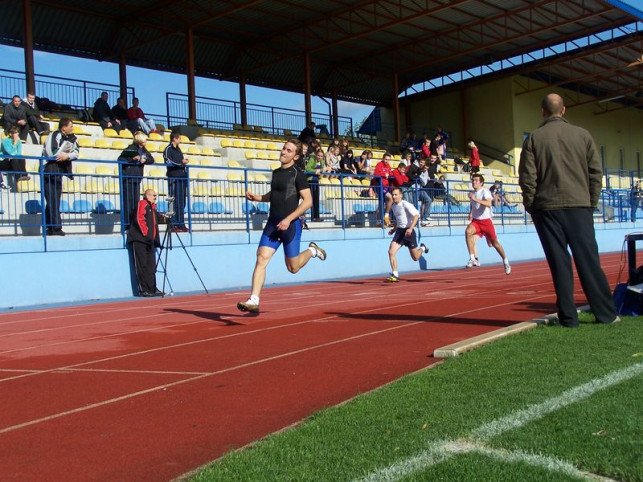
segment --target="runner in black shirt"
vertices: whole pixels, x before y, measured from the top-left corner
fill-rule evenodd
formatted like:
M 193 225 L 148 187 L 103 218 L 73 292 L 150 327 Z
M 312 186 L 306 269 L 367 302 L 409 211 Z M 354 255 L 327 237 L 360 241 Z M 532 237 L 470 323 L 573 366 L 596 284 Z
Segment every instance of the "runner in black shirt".
M 312 205 L 312 197 L 305 173 L 295 168 L 295 162 L 302 154 L 301 142 L 297 139 L 290 139 L 283 146 L 280 157 L 281 167 L 273 171 L 270 191 L 263 195 L 256 195 L 249 191 L 246 194 L 246 198 L 251 201 L 271 203 L 269 218 L 263 232 L 257 252 L 257 259 L 253 274 L 251 296 L 244 302 L 240 302 L 236 305 L 240 311 L 259 312 L 259 296 L 265 280 L 267 266 L 279 246 L 283 243 L 286 266 L 291 273 L 296 273 L 313 257 L 317 257 L 322 261 L 326 259 L 326 252 L 312 241 L 304 252 L 299 253 L 302 227 L 299 219 Z

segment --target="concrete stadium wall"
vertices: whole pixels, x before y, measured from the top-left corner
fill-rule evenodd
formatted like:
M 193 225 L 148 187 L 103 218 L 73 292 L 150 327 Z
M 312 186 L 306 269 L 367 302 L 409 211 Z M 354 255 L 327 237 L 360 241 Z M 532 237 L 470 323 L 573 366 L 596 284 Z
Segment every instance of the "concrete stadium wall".
M 128 252 L 121 247 L 121 238 L 116 236 L 69 236 L 50 240 L 49 252 L 28 252 L 30 242 L 38 250 L 38 239 L 20 238 L 21 252 L 4 252 L 0 257 L 3 275 L 0 280 L 1 309 L 25 307 L 41 307 L 49 304 L 116 300 L 131 298 L 133 293 Z M 285 268 L 282 249 L 278 251 L 268 269 L 266 286 L 385 275 L 390 270 L 387 252 L 390 239 L 381 229 L 360 229 L 356 230 L 326 230 L 304 231 L 302 250 L 313 238 L 328 251 L 328 259 L 324 262 L 314 259 L 298 274 L 292 275 Z M 244 297 L 249 290 L 259 232 L 218 234 L 208 233 L 194 235 L 193 245 L 186 248 L 206 286 L 211 292 L 242 289 Z M 463 235 L 464 226 L 457 226 L 452 229 L 438 227 L 421 229 L 421 238 L 432 250 L 420 263 L 413 263 L 405 249 L 398 253 L 400 275 L 421 270 L 462 269 L 468 258 Z M 498 226 L 500 240 L 513 263 L 544 258 L 541 247 L 532 226 Z M 168 277 L 175 293 L 200 292 L 203 288 L 184 251 L 175 238 L 172 251 L 168 251 Z M 633 231 L 632 223 L 596 225 L 597 237 L 601 253 L 621 251 L 625 235 Z M 481 264 L 488 265 L 501 263 L 496 252 L 481 241 L 478 246 Z M 164 277 L 160 272 L 157 277 L 160 286 Z

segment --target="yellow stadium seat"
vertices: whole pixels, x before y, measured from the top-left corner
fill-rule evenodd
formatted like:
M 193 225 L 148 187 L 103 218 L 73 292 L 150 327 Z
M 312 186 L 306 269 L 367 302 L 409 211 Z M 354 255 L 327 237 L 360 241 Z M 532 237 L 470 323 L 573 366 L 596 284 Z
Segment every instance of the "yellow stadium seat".
M 115 149 L 124 150 L 127 146 L 126 142 L 117 140 L 112 142 L 112 149 Z
M 165 174 L 161 169 L 155 168 L 151 168 L 148 174 L 149 177 L 160 178 L 164 177 L 166 175 Z
M 225 191 L 225 196 L 239 197 L 244 196 L 245 196 L 245 194 L 240 186 L 229 186 Z
M 109 194 L 119 194 L 120 192 L 120 184 L 115 181 L 111 180 L 103 184 L 103 192 Z
M 39 190 L 37 185 L 34 179 L 30 179 L 28 180 L 24 179 L 16 182 L 16 192 L 38 192 Z
M 232 147 L 239 148 L 243 148 L 244 146 L 243 141 L 239 140 L 234 140 L 232 143 Z
M 221 147 L 224 148 L 232 147 L 232 141 L 228 139 L 222 139 L 221 142 Z
M 90 166 L 81 164 L 78 164 L 74 165 L 74 172 L 77 174 L 92 174 L 93 170 Z
M 63 193 L 77 193 L 81 191 L 80 181 L 65 179 L 63 183 L 62 189 Z
M 271 163 L 270 165 L 270 169 L 272 170 L 279 169 L 281 167 L 281 163 Z
M 273 152 L 275 151 L 268 153 L 268 158 L 271 160 L 278 160 L 280 157 L 280 153 L 278 152 Z
M 164 164 L 164 159 L 162 154 L 158 153 L 153 153 L 152 156 L 156 163 L 163 164 Z
M 251 141 L 246 141 L 243 143 L 243 147 L 250 149 L 254 149 L 255 147 L 255 143 Z
M 148 142 L 150 141 L 146 142 L 145 147 L 149 152 L 159 152 L 159 144 L 154 142 Z
M 319 184 L 322 185 L 330 185 L 331 183 L 329 179 L 325 177 L 319 179 Z
M 199 159 L 193 158 L 191 159 L 189 159 L 189 165 L 191 166 L 195 166 L 202 165 L 201 162 L 203 162 Z
M 122 129 L 119 133 L 119 137 L 126 139 L 133 139 L 133 135 L 132 132 L 127 129 Z
M 200 161 L 200 165 L 203 166 L 214 166 L 214 161 L 211 159 L 201 159 Z
M 270 159 L 268 153 L 263 151 L 258 151 L 256 157 L 258 159 L 264 160 L 268 160 Z
M 102 175 L 110 175 L 112 174 L 112 170 L 109 166 L 103 165 L 97 165 L 94 170 L 95 174 Z
M 209 147 L 203 147 L 200 154 L 208 156 L 210 155 L 214 155 L 215 153 L 213 149 Z
M 180 140 L 181 143 L 189 143 L 191 142 L 189 138 L 187 136 L 183 135 L 181 135 Z
M 243 177 L 241 173 L 237 173 L 235 172 L 233 173 L 228 173 L 227 176 L 227 180 L 230 181 L 243 181 Z
M 257 182 L 268 182 L 268 180 L 266 176 L 262 174 L 257 174 L 254 179 L 256 183 Z
M 83 187 L 81 191 L 84 193 L 98 193 L 102 192 L 102 188 L 101 183 L 100 183 L 96 180 L 91 179 L 87 179 L 85 182 Z
M 257 141 L 255 145 L 256 149 L 267 149 L 267 145 L 266 142 L 261 141 Z
M 148 136 L 148 139 L 154 141 L 161 141 L 163 140 L 163 136 L 159 135 L 161 134 L 155 132 L 151 132 Z
M 365 178 L 361 180 L 361 184 L 364 186 L 370 186 L 371 182 L 372 181 L 368 178 Z
M 211 179 L 211 176 L 209 172 L 199 172 L 197 175 L 197 179 L 202 180 L 207 180 Z
M 194 146 L 190 146 L 187 151 L 189 153 L 187 154 L 195 155 L 199 155 L 201 154 L 201 150 L 198 147 Z
M 39 165 L 37 164 L 30 163 L 26 165 L 26 171 L 32 173 L 37 173 L 39 170 Z
M 199 197 L 205 197 L 209 194 L 207 186 L 202 184 L 197 184 L 195 185 L 194 185 L 191 192 L 192 196 Z
M 111 148 L 111 142 L 104 139 L 97 139 L 94 144 L 94 147 L 99 148 Z
M 91 138 L 85 137 L 80 137 L 82 138 L 78 138 L 78 143 L 79 147 L 88 148 L 94 147 L 94 142 Z
M 255 159 L 257 153 L 254 151 L 245 151 L 245 158 L 249 160 L 250 159 Z
M 330 184 L 335 185 L 340 185 L 341 183 L 339 179 L 335 178 L 334 178 L 330 180 Z
M 107 128 L 103 130 L 103 133 L 105 137 L 110 137 L 112 138 L 119 137 L 119 135 L 115 130 L 110 128 Z
M 223 196 L 224 194 L 224 192 L 221 186 L 219 185 L 215 185 L 211 187 L 210 194 L 213 196 Z
M 267 149 L 270 150 L 280 150 L 280 149 L 275 143 L 271 142 L 267 144 Z
M 232 167 L 236 168 L 243 167 L 238 163 L 240 162 L 234 161 L 236 160 L 232 160 L 228 162 L 228 167 Z

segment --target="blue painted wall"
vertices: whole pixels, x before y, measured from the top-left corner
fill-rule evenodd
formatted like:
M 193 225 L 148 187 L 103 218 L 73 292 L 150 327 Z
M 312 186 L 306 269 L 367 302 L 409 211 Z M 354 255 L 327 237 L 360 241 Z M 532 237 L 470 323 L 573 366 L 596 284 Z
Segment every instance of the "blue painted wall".
M 128 255 L 119 236 L 69 236 L 62 238 L 49 238 L 48 252 L 35 252 L 43 246 L 40 238 L 13 238 L 2 241 L 0 292 L 0 308 L 35 306 L 57 303 L 128 298 L 133 296 Z M 312 238 L 327 250 L 328 258 L 325 263 L 313 258 L 301 272 L 291 275 L 284 266 L 282 250 L 277 252 L 268 268 L 266 285 L 297 283 L 355 277 L 382 276 L 390 271 L 387 252 L 390 238 L 380 229 L 328 230 L 304 231 L 302 250 Z M 260 231 L 249 233 L 195 233 L 191 244 L 186 248 L 207 288 L 212 291 L 240 289 L 248 292 Z M 436 227 L 421 229 L 421 240 L 432 249 L 419 263 L 412 262 L 405 248 L 398 253 L 398 264 L 401 275 L 423 269 L 463 268 L 468 258 L 464 237 L 464 225 L 452 229 Z M 512 263 L 544 258 L 538 238 L 531 226 L 497 226 L 500 239 Z M 176 294 L 203 290 L 202 286 L 184 251 L 175 238 L 167 259 L 168 277 Z M 596 224 L 597 239 L 601 252 L 616 252 L 622 249 L 624 236 L 634 231 L 631 223 L 615 224 Z M 480 240 L 478 247 L 481 264 L 488 265 L 501 263 L 497 253 Z M 157 277 L 160 287 L 164 276 L 160 272 Z M 189 238 L 182 233 L 182 238 L 188 244 Z

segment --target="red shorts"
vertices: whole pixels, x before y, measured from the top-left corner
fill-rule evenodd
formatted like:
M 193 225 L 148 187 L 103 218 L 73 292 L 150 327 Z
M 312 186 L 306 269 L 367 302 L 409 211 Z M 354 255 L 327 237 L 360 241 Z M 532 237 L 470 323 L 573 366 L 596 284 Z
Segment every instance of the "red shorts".
M 483 219 L 481 220 L 473 219 L 471 223 L 475 229 L 475 234 L 481 237 L 485 236 L 488 242 L 493 241 L 497 239 L 497 235 L 493 223 L 491 219 Z

